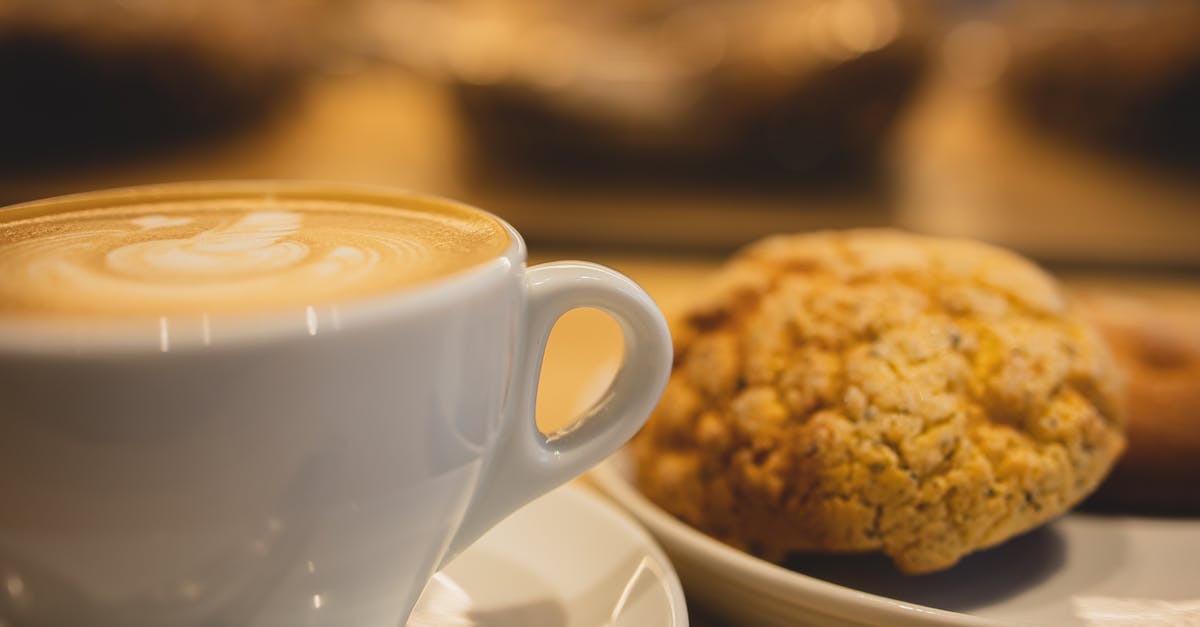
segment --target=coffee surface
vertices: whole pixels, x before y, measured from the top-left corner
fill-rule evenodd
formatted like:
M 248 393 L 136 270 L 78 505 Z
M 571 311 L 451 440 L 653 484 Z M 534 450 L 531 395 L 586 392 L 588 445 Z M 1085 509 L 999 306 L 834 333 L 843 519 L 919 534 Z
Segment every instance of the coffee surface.
M 0 212 L 0 316 L 158 316 L 186 313 L 245 313 L 340 302 L 382 295 L 478 265 L 502 255 L 511 241 L 502 225 L 488 215 L 454 207 L 409 209 L 353 202 L 299 199 L 222 199 L 169 202 L 70 211 L 7 221 Z

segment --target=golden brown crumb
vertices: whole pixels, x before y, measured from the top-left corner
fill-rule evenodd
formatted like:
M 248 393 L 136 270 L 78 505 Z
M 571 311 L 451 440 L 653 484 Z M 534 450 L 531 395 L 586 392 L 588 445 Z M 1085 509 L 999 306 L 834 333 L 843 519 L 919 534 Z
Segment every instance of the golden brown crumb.
M 726 542 L 776 561 L 795 551 L 884 552 L 905 572 L 922 573 L 949 567 L 967 553 L 1002 541 L 1061 514 L 1095 488 L 1124 447 L 1118 385 L 1108 352 L 1096 334 L 1071 313 L 1056 283 L 1036 266 L 1012 253 L 974 242 L 931 238 L 890 231 L 865 230 L 771 237 L 744 250 L 720 273 L 708 295 L 675 321 L 676 362 L 661 403 L 634 444 L 639 486 L 650 498 L 685 521 Z

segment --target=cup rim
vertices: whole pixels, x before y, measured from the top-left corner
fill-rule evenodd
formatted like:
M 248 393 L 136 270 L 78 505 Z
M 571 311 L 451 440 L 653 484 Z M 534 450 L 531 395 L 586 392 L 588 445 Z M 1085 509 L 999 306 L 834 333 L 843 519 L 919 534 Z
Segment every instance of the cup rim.
M 41 321 L 0 317 L 0 354 L 93 356 L 98 354 L 118 356 L 133 353 L 177 353 L 208 352 L 306 337 L 325 336 L 450 306 L 463 296 L 510 275 L 512 268 L 525 266 L 526 244 L 515 228 L 495 214 L 471 205 L 433 194 L 379 185 L 303 179 L 241 179 L 178 182 L 131 186 L 68 194 L 0 207 L 0 216 L 13 211 L 65 210 L 86 208 L 113 202 L 149 202 L 233 198 L 273 194 L 284 198 L 358 200 L 386 206 L 415 201 L 480 214 L 495 221 L 510 236 L 507 248 L 492 259 L 421 282 L 346 301 L 246 313 L 176 314 L 171 316 Z

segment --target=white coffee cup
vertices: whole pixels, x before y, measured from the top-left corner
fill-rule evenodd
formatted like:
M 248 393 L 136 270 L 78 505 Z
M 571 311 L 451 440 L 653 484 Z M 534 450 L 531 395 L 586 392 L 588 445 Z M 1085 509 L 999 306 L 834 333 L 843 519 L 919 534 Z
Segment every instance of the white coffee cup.
M 93 627 L 306 626 L 392 627 L 401 624 L 434 571 L 521 505 L 580 474 L 622 445 L 639 429 L 664 387 L 672 355 L 667 327 L 653 301 L 631 280 L 605 267 L 574 261 L 525 267 L 526 249 L 517 232 L 504 223 L 511 242 L 503 253 L 473 268 L 377 298 L 280 313 L 163 318 L 158 324 L 96 325 L 0 320 L 0 625 Z M 534 408 L 541 359 L 551 327 L 564 311 L 589 306 L 611 313 L 625 334 L 625 358 L 606 395 L 568 430 L 547 438 L 535 427 Z M 315 186 L 266 182 L 200 186 L 208 191 L 305 197 Z M 196 186 L 135 189 L 138 198 L 188 199 Z M 403 193 L 372 192 L 397 202 L 446 202 Z M 83 197 L 102 200 L 127 191 Z

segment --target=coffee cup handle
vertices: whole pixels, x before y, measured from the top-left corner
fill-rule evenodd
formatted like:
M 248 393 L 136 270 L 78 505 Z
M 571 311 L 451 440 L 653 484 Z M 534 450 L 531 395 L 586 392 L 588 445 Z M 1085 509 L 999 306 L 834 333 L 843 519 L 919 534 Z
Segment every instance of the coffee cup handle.
M 463 521 L 444 558 L 443 565 L 518 508 L 588 470 L 621 447 L 640 429 L 662 393 L 669 375 L 673 351 L 667 324 L 653 300 L 632 280 L 608 268 L 586 262 L 568 261 L 536 265 L 527 271 L 524 283 L 529 296 L 523 347 L 518 346 L 519 357 L 511 386 L 509 407 Z M 549 437 L 539 432 L 535 420 L 535 406 L 542 360 L 552 326 L 564 313 L 579 307 L 592 307 L 612 315 L 622 330 L 625 348 L 622 364 L 605 394 L 571 426 Z

